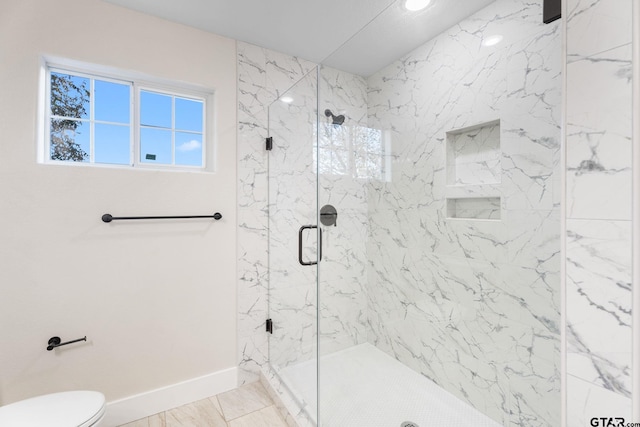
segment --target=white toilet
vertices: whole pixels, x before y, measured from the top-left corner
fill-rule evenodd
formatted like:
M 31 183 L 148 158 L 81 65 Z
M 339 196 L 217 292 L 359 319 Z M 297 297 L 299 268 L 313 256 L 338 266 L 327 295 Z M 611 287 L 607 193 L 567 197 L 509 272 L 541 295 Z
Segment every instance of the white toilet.
M 105 414 L 105 397 L 102 393 L 93 391 L 70 391 L 44 395 L 20 401 L 15 403 L 0 407 L 0 426 L 5 427 L 98 427 Z

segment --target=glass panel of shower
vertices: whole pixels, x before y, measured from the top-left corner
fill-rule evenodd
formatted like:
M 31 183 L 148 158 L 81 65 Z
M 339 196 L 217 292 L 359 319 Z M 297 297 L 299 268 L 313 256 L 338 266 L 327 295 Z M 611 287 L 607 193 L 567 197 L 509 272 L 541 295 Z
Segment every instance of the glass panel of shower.
M 269 106 L 269 135 L 272 140 L 272 148 L 268 155 L 269 233 L 269 315 L 273 332 L 269 336 L 269 358 L 271 368 L 309 418 L 316 419 L 317 406 L 317 275 L 319 235 L 317 216 L 317 177 L 314 151 L 317 134 L 317 72 L 315 68 Z
M 365 72 L 358 71 L 368 58 L 384 48 L 367 42 L 377 34 L 408 31 L 413 20 L 428 19 L 448 2 L 434 2 L 431 8 L 414 14 L 395 2 L 326 60 L 318 71 L 318 136 L 317 140 L 318 210 L 329 204 L 336 212 L 334 224 L 319 223 L 323 234 L 323 257 L 318 269 L 318 383 L 319 425 L 335 427 L 363 425 L 374 427 L 409 425 L 560 426 L 560 175 L 561 35 L 560 22 L 542 23 L 542 2 L 499 0 L 492 2 L 468 2 L 473 8 L 458 22 L 391 63 Z

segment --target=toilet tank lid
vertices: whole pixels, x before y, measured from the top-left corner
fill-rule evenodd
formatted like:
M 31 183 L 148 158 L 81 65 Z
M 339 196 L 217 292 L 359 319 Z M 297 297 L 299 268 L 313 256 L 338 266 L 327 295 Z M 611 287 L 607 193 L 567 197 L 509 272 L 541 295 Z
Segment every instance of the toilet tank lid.
M 0 426 L 24 427 L 43 426 L 51 427 L 88 426 L 101 417 L 105 406 L 105 397 L 102 393 L 93 391 L 70 391 L 43 395 L 0 407 Z

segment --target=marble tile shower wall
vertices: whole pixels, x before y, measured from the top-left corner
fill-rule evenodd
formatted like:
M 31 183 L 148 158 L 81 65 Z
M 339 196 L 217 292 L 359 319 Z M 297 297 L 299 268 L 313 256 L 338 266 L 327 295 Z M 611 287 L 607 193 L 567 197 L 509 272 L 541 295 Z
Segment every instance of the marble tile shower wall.
M 306 113 L 316 111 L 311 98 L 317 85 L 321 118 L 325 109 L 347 116 L 345 124 L 339 128 L 322 121 L 319 126 L 318 151 L 326 168 L 318 176 L 318 203 L 331 204 L 339 210 L 337 226 L 323 227 L 323 263 L 319 273 L 320 335 L 320 351 L 324 354 L 366 342 L 366 302 L 363 279 L 366 275 L 366 241 L 368 230 L 366 183 L 368 178 L 355 175 L 352 161 L 359 154 L 354 152 L 352 133 L 367 124 L 366 82 L 364 78 L 326 67 L 321 68 L 320 81 L 315 83 L 309 73 L 316 67 L 313 63 L 245 43 L 238 43 L 239 126 L 238 131 L 239 193 L 238 270 L 240 383 L 254 382 L 269 358 L 280 369 L 315 356 L 315 325 L 311 325 L 316 314 L 315 277 L 307 276 L 314 268 L 301 269 L 297 261 L 295 232 L 289 240 L 274 237 L 292 234 L 291 227 L 294 221 L 316 222 L 308 213 L 316 209 L 315 166 L 312 167 L 315 135 L 306 135 L 305 130 L 316 121 Z M 274 142 L 272 167 L 280 163 L 282 180 L 268 186 L 268 156 L 264 148 L 264 139 L 268 134 L 269 106 L 286 92 L 294 98 L 293 107 L 279 104 L 271 108 Z M 276 324 L 270 351 L 263 325 L 268 315 L 269 279 L 275 283 L 271 288 L 271 312 L 283 315 Z M 295 150 L 281 146 L 288 141 L 300 141 L 305 138 L 309 141 Z M 286 209 L 269 218 L 269 197 L 276 202 L 271 208 L 282 207 Z M 290 111 L 302 99 L 309 100 L 301 111 Z M 269 226 L 272 226 L 272 249 L 267 239 Z M 306 199 L 304 213 L 295 204 Z M 274 268 L 268 274 L 270 249 Z M 306 288 L 304 283 L 313 285 L 313 290 Z M 289 138 L 293 131 L 297 138 Z
M 316 131 L 318 80 L 316 69 L 306 75 L 285 93 L 288 102 L 278 100 L 269 107 L 269 134 L 273 139 L 273 149 L 269 153 L 269 247 L 269 316 L 273 322 L 273 332 L 269 337 L 269 358 L 271 366 L 279 372 L 284 368 L 315 358 L 317 353 L 317 268 L 313 265 L 300 265 L 298 250 L 302 248 L 302 259 L 310 261 L 317 258 L 317 240 L 315 228 L 300 232 L 300 226 L 316 224 L 318 211 L 316 195 L 317 183 L 313 156 Z M 298 240 L 299 232 L 302 238 L 301 248 Z
M 336 226 L 323 226 L 323 260 L 319 272 L 319 301 L 320 307 L 319 326 L 321 355 L 341 350 L 367 341 L 366 326 L 367 322 L 366 277 L 367 260 L 366 245 L 369 224 L 368 217 L 367 186 L 368 176 L 357 170 L 358 157 L 366 154 L 363 148 L 358 146 L 356 134 L 367 125 L 367 87 L 365 78 L 327 67 L 321 67 L 319 75 L 319 107 L 322 119 L 325 108 L 337 115 L 345 114 L 345 123 L 340 126 L 332 125 L 329 119 L 320 120 L 318 144 L 318 199 L 320 207 L 326 204 L 334 205 L 338 213 Z
M 369 341 L 506 426 L 560 426 L 560 199 L 561 23 L 542 24 L 540 2 L 499 0 L 369 78 L 369 126 L 391 131 L 390 179 L 373 181 L 368 189 L 370 230 L 367 252 L 369 262 L 367 286 Z M 492 185 L 447 185 L 446 132 L 453 130 L 500 120 L 501 173 Z M 448 219 L 446 198 L 450 195 L 500 197 L 501 215 L 500 220 Z M 503 34 L 503 43 L 491 48 L 481 46 L 482 36 Z
M 238 69 L 238 236 L 238 327 L 239 383 L 243 384 L 259 380 L 260 368 L 266 365 L 268 358 L 268 337 L 264 329 L 268 311 L 268 183 L 267 179 L 268 157 L 263 143 L 268 135 L 268 106 L 308 73 L 316 67 L 313 63 L 249 44 L 238 42 Z
M 632 175 L 631 153 L 632 81 L 632 0 L 601 0 L 597 1 L 567 0 L 567 46 L 566 163 L 567 189 L 566 212 L 567 216 L 566 271 L 567 364 L 567 427 L 587 425 L 590 419 L 608 413 L 631 420 L 632 359 L 631 233 Z

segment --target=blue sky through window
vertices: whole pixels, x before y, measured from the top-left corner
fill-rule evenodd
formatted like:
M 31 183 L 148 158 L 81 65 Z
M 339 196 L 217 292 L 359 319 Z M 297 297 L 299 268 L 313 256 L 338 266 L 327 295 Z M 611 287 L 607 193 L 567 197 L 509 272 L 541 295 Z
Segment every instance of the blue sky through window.
M 130 124 L 130 85 L 95 80 L 95 120 L 100 121 L 114 122 L 126 124 Z
M 168 164 L 172 164 L 172 147 L 171 143 L 172 133 L 170 130 L 155 128 L 148 128 L 142 127 L 140 131 L 141 151 L 140 149 L 141 156 L 140 161 L 143 163 Z
M 176 129 L 186 131 L 202 132 L 203 126 L 202 120 L 203 116 L 203 103 L 200 101 L 190 100 L 182 98 L 176 98 L 175 102 L 176 110 Z
M 176 164 L 185 165 L 202 165 L 202 134 L 197 134 L 180 132 L 176 132 L 175 134 L 176 154 Z
M 115 125 L 109 124 L 95 123 L 95 148 L 94 159 L 96 163 L 118 164 L 127 165 L 131 163 L 130 158 L 131 149 L 130 148 L 130 126 Z
M 203 165 L 202 152 L 203 108 L 203 102 L 169 95 L 156 93 L 142 90 L 140 96 L 141 145 L 140 162 L 146 163 L 171 164 L 172 154 L 171 137 L 174 141 L 175 157 L 175 165 L 198 166 Z
M 172 125 L 172 98 L 173 97 L 146 91 L 141 91 L 140 96 L 140 122 L 142 126 L 151 126 L 171 129 Z

